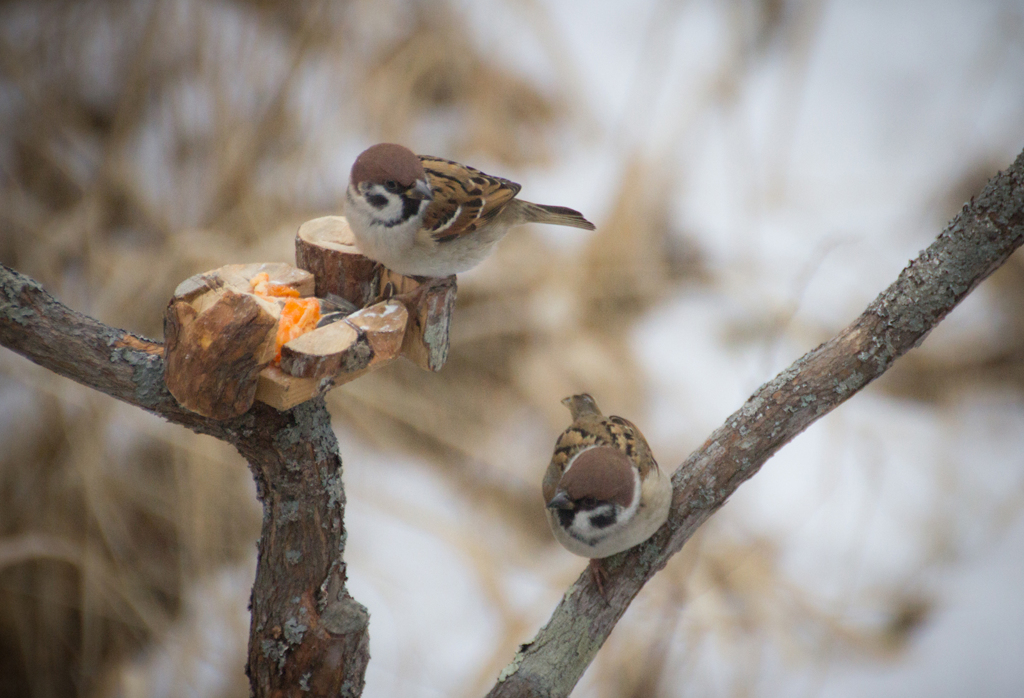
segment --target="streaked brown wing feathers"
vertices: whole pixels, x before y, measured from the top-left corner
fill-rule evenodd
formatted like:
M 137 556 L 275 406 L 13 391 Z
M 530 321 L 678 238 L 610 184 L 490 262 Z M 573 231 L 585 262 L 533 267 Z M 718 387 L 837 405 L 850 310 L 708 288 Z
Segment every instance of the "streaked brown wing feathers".
M 520 189 L 520 185 L 505 179 L 488 175 L 474 168 L 447 160 L 428 156 L 419 156 L 433 188 L 434 200 L 427 210 L 423 225 L 428 234 L 438 243 L 451 241 L 471 232 L 498 214 L 506 203 L 514 198 Z

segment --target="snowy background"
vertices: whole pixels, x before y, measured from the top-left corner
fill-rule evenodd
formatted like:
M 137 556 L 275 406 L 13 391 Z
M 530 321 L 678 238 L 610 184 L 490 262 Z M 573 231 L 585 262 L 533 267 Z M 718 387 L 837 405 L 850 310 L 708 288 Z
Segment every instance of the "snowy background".
M 532 637 L 586 563 L 558 547 L 545 529 L 538 486 L 556 436 L 569 422 L 557 400 L 581 389 L 643 428 L 663 468 L 673 469 L 761 383 L 851 322 L 986 181 L 1024 147 L 1024 12 L 1016 3 L 591 1 L 388 2 L 337 3 L 10 3 L 2 17 L 0 261 L 43 280 L 57 298 L 106 322 L 159 338 L 162 309 L 178 280 L 228 262 L 291 260 L 291 237 L 300 221 L 338 210 L 352 158 L 372 141 L 399 140 L 417 151 L 455 158 L 522 183 L 522 198 L 578 208 L 599 226 L 596 234 L 559 229 L 519 231 L 486 264 L 460 277 L 451 362 L 437 377 L 398 365 L 334 391 L 330 401 L 345 463 L 350 591 L 372 614 L 366 696 L 480 696 L 521 643 Z M 1019 696 L 1024 692 L 1024 265 L 1017 254 L 886 376 L 799 436 L 749 481 L 640 595 L 577 688 L 574 696 Z M 243 696 L 248 597 L 260 514 L 248 473 L 236 453 L 53 377 L 6 351 L 0 356 L 0 666 L 2 694 L 133 696 Z

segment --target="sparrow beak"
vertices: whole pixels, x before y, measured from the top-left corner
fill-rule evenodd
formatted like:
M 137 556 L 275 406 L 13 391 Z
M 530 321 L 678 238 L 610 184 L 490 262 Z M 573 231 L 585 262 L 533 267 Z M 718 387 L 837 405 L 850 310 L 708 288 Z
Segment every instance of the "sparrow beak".
M 570 510 L 575 510 L 575 504 L 569 497 L 565 491 L 558 491 L 552 499 L 547 504 L 547 509 Z
M 407 196 L 414 199 L 429 200 L 433 200 L 433 193 L 428 181 L 421 179 L 417 179 L 414 186 L 407 190 Z

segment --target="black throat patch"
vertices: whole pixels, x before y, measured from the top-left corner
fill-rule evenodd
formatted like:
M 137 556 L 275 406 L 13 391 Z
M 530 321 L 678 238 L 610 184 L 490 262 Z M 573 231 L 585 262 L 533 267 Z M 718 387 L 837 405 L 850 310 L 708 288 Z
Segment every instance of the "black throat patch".
M 385 228 L 389 228 L 401 225 L 407 222 L 416 216 L 419 212 L 423 200 L 400 195 L 400 199 L 402 203 L 402 209 L 401 214 L 396 218 L 388 221 L 380 222 Z M 370 195 L 373 196 L 378 196 L 382 199 L 386 198 L 382 195 Z M 370 205 L 375 205 L 372 201 Z M 371 198 L 367 197 L 368 201 Z
M 595 527 L 601 529 L 607 528 L 617 522 L 617 514 L 613 507 L 609 509 L 609 510 L 603 513 L 590 517 L 590 524 Z
M 419 213 L 421 204 L 423 203 L 423 199 L 417 199 L 409 197 L 403 195 L 402 198 L 403 207 L 402 212 L 402 221 L 407 221 L 415 216 Z

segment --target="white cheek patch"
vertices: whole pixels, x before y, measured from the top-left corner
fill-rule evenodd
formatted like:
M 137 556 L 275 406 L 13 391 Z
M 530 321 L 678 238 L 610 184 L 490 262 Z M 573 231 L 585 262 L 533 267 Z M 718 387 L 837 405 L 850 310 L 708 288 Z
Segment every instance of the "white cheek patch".
M 388 227 L 395 225 L 403 220 L 403 202 L 400 196 L 388 191 L 383 186 L 372 184 L 362 189 L 363 197 L 350 197 L 350 201 L 352 201 L 369 225 Z M 370 202 L 375 199 L 382 199 L 387 202 L 381 207 Z
M 603 504 L 590 510 L 576 510 L 572 523 L 567 531 L 572 537 L 589 545 L 594 545 L 618 528 L 623 520 L 622 507 L 615 504 Z

